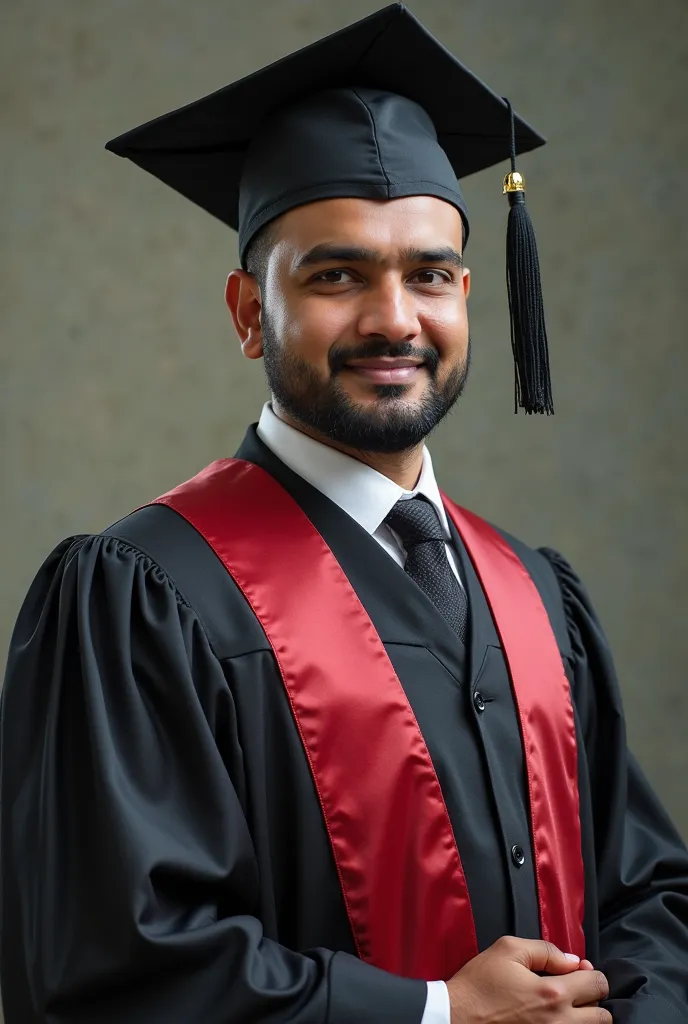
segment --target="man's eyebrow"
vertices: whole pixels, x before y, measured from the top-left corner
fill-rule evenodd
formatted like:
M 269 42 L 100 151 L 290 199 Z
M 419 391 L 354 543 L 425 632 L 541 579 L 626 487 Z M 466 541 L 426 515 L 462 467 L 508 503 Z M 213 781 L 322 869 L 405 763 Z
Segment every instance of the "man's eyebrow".
M 400 253 L 402 260 L 409 263 L 438 264 L 449 264 L 461 269 L 463 266 L 463 259 L 462 254 L 451 246 L 443 246 L 438 248 L 428 249 L 407 248 Z
M 367 262 L 379 263 L 382 259 L 381 254 L 374 250 L 363 247 L 351 246 L 332 243 L 322 243 L 315 246 L 299 257 L 295 265 L 296 270 L 325 262 L 330 262 L 334 261 L 344 263 Z
M 332 243 L 320 243 L 306 252 L 296 261 L 295 271 L 326 262 L 353 263 L 370 263 L 381 264 L 385 260 L 380 252 L 370 248 Z M 462 254 L 449 245 L 431 249 L 407 248 L 399 252 L 400 262 L 407 263 L 438 264 L 449 264 L 461 269 L 463 265 Z

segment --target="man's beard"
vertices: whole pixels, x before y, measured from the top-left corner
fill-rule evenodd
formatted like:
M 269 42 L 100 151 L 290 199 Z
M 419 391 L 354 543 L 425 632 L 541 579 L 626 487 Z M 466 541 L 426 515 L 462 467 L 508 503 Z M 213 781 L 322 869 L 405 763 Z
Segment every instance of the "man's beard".
M 334 346 L 329 353 L 330 378 L 325 382 L 310 365 L 282 347 L 267 317 L 263 313 L 262 326 L 264 360 L 268 383 L 273 396 L 282 409 L 308 428 L 343 446 L 360 451 L 380 453 L 400 452 L 419 445 L 437 426 L 452 408 L 464 390 L 470 366 L 471 344 L 469 337 L 465 361 L 453 369 L 443 384 L 437 382 L 439 356 L 434 348 L 421 348 L 409 342 L 370 341 L 356 347 Z M 420 400 L 411 403 L 403 399 L 410 386 L 401 384 L 376 385 L 376 403 L 365 407 L 354 402 L 341 386 L 338 376 L 348 360 L 381 357 L 401 358 L 413 356 L 424 360 L 424 368 L 429 377 L 429 384 Z

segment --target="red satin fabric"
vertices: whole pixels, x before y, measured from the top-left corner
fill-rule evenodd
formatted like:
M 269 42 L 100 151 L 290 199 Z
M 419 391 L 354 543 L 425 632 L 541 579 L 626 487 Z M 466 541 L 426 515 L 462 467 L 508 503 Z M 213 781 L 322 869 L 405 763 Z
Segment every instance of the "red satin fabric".
M 429 980 L 447 979 L 478 952 L 473 917 L 461 862 L 437 777 L 412 710 L 372 622 L 324 540 L 289 494 L 260 467 L 238 460 L 222 460 L 158 500 L 179 512 L 205 537 L 244 594 L 265 631 L 276 658 L 312 772 L 329 836 L 358 953 L 363 960 L 399 975 Z
M 466 546 L 489 603 L 509 669 L 520 720 L 528 780 L 533 841 L 542 936 L 564 950 L 585 957 L 583 926 L 584 900 L 584 872 L 581 847 L 576 733 L 570 690 L 559 651 L 544 605 L 529 574 L 510 546 L 489 524 L 443 496 L 443 501 Z

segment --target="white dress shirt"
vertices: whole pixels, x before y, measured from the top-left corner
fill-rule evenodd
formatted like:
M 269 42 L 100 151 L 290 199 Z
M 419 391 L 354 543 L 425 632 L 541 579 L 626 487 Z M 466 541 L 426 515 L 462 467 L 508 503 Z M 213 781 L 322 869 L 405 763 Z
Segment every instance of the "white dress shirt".
M 398 535 L 383 522 L 397 501 L 421 495 L 431 502 L 437 513 L 444 534 L 448 559 L 456 578 L 461 582 L 458 564 L 451 540 L 447 517 L 434 474 L 431 457 L 427 448 L 423 448 L 421 473 L 415 488 L 409 492 L 371 467 L 331 447 L 313 439 L 279 419 L 267 403 L 263 408 L 257 430 L 258 436 L 282 462 L 340 507 L 376 540 L 399 565 L 405 565 L 406 553 Z
M 406 553 L 398 536 L 383 522 L 397 501 L 421 495 L 431 502 L 437 512 L 445 537 L 449 562 L 457 578 L 461 584 L 457 560 L 450 542 L 451 537 L 447 519 L 427 448 L 423 448 L 421 473 L 415 489 L 407 491 L 369 466 L 331 447 L 313 439 L 282 421 L 267 403 L 263 408 L 257 430 L 259 438 L 286 465 L 341 508 L 373 537 L 398 564 L 404 566 Z M 447 987 L 443 981 L 428 982 L 428 994 L 424 1013 L 420 1024 L 450 1024 L 451 1011 Z

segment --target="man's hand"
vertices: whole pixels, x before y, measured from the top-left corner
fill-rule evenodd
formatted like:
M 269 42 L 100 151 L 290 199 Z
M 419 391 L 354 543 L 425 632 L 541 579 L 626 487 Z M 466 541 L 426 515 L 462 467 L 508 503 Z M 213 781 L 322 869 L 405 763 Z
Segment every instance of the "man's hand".
M 591 967 L 590 962 L 571 959 L 547 941 L 503 937 L 464 966 L 448 983 L 451 1008 L 451 1024 L 613 1024 L 610 1012 L 598 1007 L 597 1003 L 608 996 L 608 986 L 605 976 Z M 548 976 L 540 977 L 536 972 L 543 972 Z

